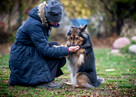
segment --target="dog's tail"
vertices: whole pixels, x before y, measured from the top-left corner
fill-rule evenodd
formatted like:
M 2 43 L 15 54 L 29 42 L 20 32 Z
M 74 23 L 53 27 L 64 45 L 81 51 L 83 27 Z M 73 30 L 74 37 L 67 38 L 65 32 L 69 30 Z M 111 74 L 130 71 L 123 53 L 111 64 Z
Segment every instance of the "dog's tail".
M 104 78 L 97 77 L 97 79 L 99 82 L 101 84 L 105 82 Z

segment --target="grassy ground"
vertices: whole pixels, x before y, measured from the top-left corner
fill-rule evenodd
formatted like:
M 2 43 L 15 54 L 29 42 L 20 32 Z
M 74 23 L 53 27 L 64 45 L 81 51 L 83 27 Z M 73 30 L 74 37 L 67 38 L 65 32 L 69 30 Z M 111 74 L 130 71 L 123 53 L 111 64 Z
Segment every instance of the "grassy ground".
M 13 87 L 8 85 L 9 80 L 10 72 L 8 65 L 8 63 L 9 55 L 0 55 L 0 97 L 4 97 L 11 96 L 9 97 L 15 96 L 19 96 L 38 97 L 38 96 L 45 97 L 76 97 L 89 97 L 87 96 L 94 97 L 107 97 L 112 96 L 116 97 L 121 96 L 136 96 L 136 55 L 129 54 L 121 55 L 111 55 L 109 49 L 95 49 L 96 67 L 97 71 L 97 75 L 101 77 L 105 78 L 106 82 L 99 87 L 95 88 L 88 89 L 84 88 L 75 88 L 71 86 L 66 85 L 64 82 L 69 81 L 70 78 L 68 68 L 67 70 L 67 65 L 64 67 L 63 68 L 64 75 L 58 78 L 55 80 L 63 83 L 63 87 L 60 89 L 54 89 L 56 90 L 51 89 L 47 89 L 39 88 L 41 89 L 29 87 L 15 86 Z

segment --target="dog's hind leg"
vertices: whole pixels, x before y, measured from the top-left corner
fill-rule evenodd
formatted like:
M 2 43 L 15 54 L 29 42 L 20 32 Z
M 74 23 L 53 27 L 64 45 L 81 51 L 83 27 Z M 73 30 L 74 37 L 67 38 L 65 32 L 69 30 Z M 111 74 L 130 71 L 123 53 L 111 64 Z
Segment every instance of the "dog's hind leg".
M 91 83 L 88 77 L 85 73 L 78 73 L 76 76 L 77 81 L 78 85 L 83 86 L 81 87 L 91 88 L 95 86 L 91 85 Z

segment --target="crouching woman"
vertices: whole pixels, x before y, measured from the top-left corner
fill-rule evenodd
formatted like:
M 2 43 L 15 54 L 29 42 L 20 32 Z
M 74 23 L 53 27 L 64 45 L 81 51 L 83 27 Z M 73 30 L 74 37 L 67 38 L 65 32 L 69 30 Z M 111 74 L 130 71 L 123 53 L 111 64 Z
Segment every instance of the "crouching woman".
M 52 27 L 56 27 L 55 28 L 59 27 L 59 23 L 62 17 L 62 14 L 63 8 L 60 3 L 61 2 L 55 1 L 51 1 L 48 5 L 44 2 L 40 4 L 36 7 L 30 11 L 29 16 L 25 23 L 18 29 L 15 42 L 14 43 L 11 47 L 9 62 L 9 66 L 11 71 L 9 84 L 12 86 L 15 85 L 28 86 L 32 86 L 50 88 L 60 88 L 62 85 L 59 83 L 54 82 L 55 77 L 61 76 L 63 74 L 60 68 L 65 65 L 66 61 L 64 57 L 68 55 L 70 51 L 71 52 L 76 52 L 79 48 L 78 46 L 68 47 L 70 48 L 64 47 L 54 47 L 54 45 L 59 45 L 59 43 L 57 42 L 51 42 L 51 44 L 48 40 L 49 35 Z

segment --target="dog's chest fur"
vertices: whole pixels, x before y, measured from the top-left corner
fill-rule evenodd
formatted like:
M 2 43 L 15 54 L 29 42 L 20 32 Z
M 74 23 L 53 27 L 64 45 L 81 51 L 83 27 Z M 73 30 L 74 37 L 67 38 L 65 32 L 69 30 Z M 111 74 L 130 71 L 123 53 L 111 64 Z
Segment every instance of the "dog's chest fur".
M 85 58 L 85 54 L 84 53 L 78 54 L 74 53 L 70 55 L 69 54 L 69 59 L 68 60 L 69 64 L 68 65 L 71 72 L 72 73 L 77 73 L 77 71 L 78 71 L 80 66 L 84 63 Z

